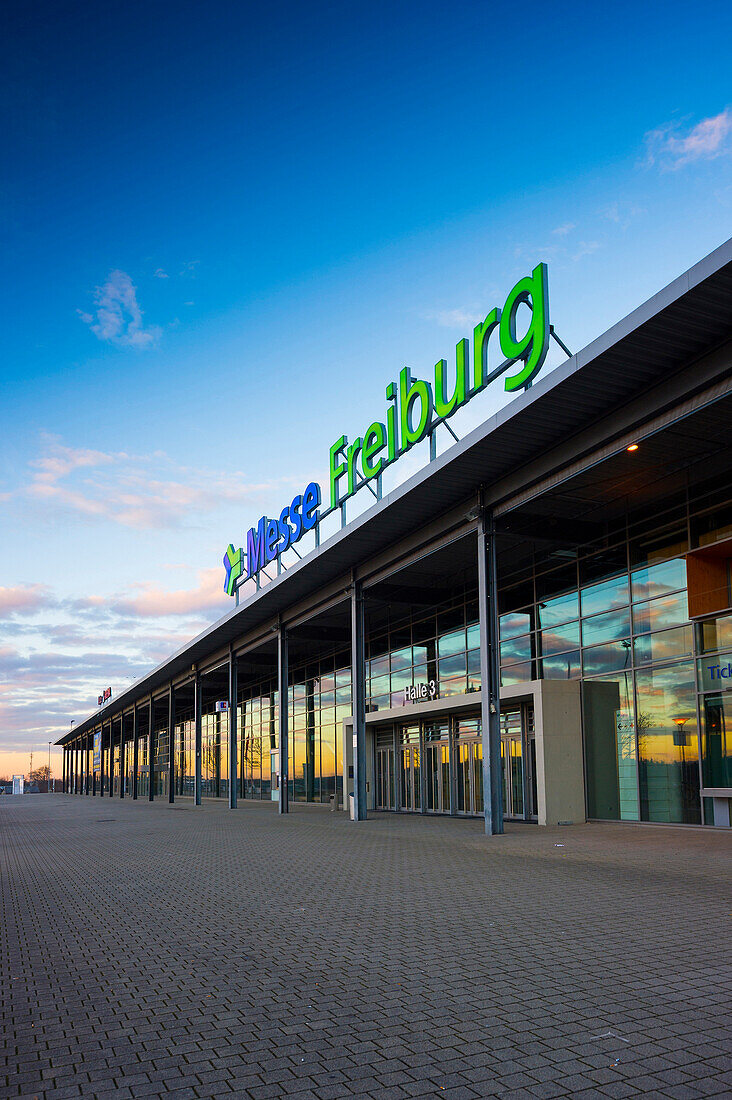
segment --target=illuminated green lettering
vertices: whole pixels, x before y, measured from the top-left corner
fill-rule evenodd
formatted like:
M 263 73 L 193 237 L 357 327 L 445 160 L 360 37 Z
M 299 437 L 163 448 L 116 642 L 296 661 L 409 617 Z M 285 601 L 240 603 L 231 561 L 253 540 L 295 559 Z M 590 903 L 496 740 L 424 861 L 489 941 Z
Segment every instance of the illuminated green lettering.
M 463 339 L 456 345 L 456 377 L 455 388 L 452 395 L 449 399 L 446 397 L 445 390 L 447 363 L 445 359 L 439 360 L 435 366 L 435 377 L 434 398 L 435 410 L 438 416 L 447 417 L 457 408 L 464 404 L 467 399 L 467 382 L 469 351 L 469 343 L 467 339 Z
M 500 322 L 500 346 L 506 358 L 513 361 L 523 359 L 524 365 L 521 371 L 505 379 L 505 390 L 511 392 L 526 386 L 541 368 L 547 355 L 550 335 L 548 300 L 548 281 L 546 264 L 540 262 L 530 275 L 520 280 L 511 291 L 506 300 Z M 525 335 L 519 339 L 516 334 L 517 311 L 522 304 L 531 305 L 531 319 Z
M 400 411 L 400 430 L 402 450 L 406 450 L 423 439 L 432 420 L 433 402 L 432 391 L 429 383 L 419 379 L 412 379 L 409 368 L 405 367 L 400 373 L 399 399 Z M 411 424 L 411 417 L 412 407 L 418 400 L 420 404 L 420 414 L 417 426 L 413 428 Z
M 335 508 L 338 503 L 339 498 L 338 487 L 338 481 L 342 477 L 346 470 L 346 462 L 336 462 L 336 460 L 348 441 L 345 436 L 341 436 L 330 448 L 330 503 L 332 508 Z
M 372 462 L 372 458 L 385 447 L 386 435 L 386 428 L 382 422 L 373 422 L 364 434 L 361 456 L 361 463 L 364 476 L 367 480 L 378 475 L 384 462 L 383 456 Z

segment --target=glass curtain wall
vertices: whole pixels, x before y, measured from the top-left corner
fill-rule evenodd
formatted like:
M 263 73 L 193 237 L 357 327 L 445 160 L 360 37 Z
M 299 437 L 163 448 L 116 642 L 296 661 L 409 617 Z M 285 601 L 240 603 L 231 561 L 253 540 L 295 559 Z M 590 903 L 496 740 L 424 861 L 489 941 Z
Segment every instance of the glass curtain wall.
M 732 534 L 732 508 L 728 492 L 715 489 L 708 494 L 680 495 L 653 514 L 629 513 L 596 544 L 544 554 L 536 552 L 530 566 L 510 578 L 503 577 L 500 598 L 501 680 L 503 685 L 553 678 L 582 679 L 588 810 L 589 817 L 667 822 L 701 823 L 699 758 L 709 774 L 724 774 L 709 755 L 720 750 L 725 707 L 720 702 L 720 688 L 701 699 L 702 739 L 700 744 L 696 689 L 705 690 L 701 671 L 695 676 L 695 655 L 724 651 L 723 631 L 712 624 L 697 627 L 696 644 L 687 606 L 685 553 Z
M 367 640 L 366 701 L 371 712 L 403 705 L 405 688 L 424 684 L 430 698 L 469 693 L 480 689 L 480 663 L 477 591 L 468 589 L 445 602 L 411 616 L 395 619 L 386 630 L 369 636 Z
M 138 758 L 137 781 L 138 785 L 137 789 L 138 799 L 148 798 L 150 789 L 150 772 L 148 754 L 149 745 L 147 732 L 141 732 L 138 727 Z M 144 726 L 140 721 L 140 727 Z
M 254 688 L 245 690 L 239 708 L 239 724 L 240 738 L 239 753 L 240 785 L 239 792 L 242 797 L 269 800 L 273 786 L 271 774 L 272 768 L 272 753 L 277 747 L 278 713 L 278 694 L 272 681 L 268 681 Z
M 732 788 L 732 614 L 709 619 L 697 626 L 698 652 L 702 654 L 698 661 L 698 676 L 700 700 L 702 777 L 704 789 Z M 710 798 L 705 798 L 705 821 L 713 823 L 713 810 Z
M 206 708 L 206 712 L 202 715 L 202 754 L 201 759 L 202 797 L 228 798 L 229 788 L 229 756 L 228 752 L 229 718 L 228 711 L 218 712 L 212 708 Z
M 331 795 L 342 797 L 342 723 L 351 713 L 351 673 L 349 652 L 335 651 L 316 661 L 294 668 L 290 675 L 289 708 L 290 754 L 289 758 L 290 798 L 294 801 L 327 803 Z M 242 690 L 239 713 L 240 731 L 240 793 L 247 798 L 270 799 L 273 791 L 273 757 L 278 747 L 279 697 L 274 681 L 270 679 Z
M 168 748 L 167 700 L 165 700 L 165 717 L 155 717 L 153 728 L 153 752 L 152 771 L 153 793 L 155 798 L 168 796 Z M 161 704 L 160 710 L 164 709 Z
M 193 797 L 195 792 L 195 725 L 194 710 L 192 706 L 180 710 L 176 709 L 176 716 L 174 740 L 175 751 L 174 792 L 176 797 Z

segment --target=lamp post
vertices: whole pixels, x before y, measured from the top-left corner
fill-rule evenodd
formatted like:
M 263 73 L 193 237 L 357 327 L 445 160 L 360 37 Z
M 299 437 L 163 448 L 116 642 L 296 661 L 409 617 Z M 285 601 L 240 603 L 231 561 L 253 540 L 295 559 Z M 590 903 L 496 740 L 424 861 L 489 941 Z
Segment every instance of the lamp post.
M 691 716 L 680 716 L 671 718 L 678 731 L 673 736 L 674 744 L 681 748 L 681 792 L 684 803 L 684 809 L 688 798 L 686 768 L 685 750 L 687 743 L 687 735 L 684 730 L 684 726 L 689 720 Z

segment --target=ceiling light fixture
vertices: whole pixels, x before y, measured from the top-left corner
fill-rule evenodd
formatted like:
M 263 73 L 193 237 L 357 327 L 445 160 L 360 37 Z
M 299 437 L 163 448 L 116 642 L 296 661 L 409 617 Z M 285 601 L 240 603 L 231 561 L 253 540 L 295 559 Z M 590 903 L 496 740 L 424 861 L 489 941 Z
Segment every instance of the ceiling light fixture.
M 638 450 L 639 448 L 638 444 L 634 443 L 632 444 L 631 444 L 626 448 L 628 452 L 634 452 Z

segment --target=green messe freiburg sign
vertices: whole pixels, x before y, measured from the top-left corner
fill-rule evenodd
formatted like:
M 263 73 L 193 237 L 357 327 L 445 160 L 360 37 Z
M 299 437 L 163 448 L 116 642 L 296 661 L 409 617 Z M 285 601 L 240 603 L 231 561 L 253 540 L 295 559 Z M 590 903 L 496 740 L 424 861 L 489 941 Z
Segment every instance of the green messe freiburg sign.
M 387 384 L 385 395 L 388 404 L 383 419 L 372 421 L 352 442 L 344 432 L 334 442 L 329 451 L 329 512 L 340 506 L 364 484 L 379 477 L 384 470 L 430 434 L 439 423 L 445 421 L 502 374 L 506 374 L 504 389 L 511 393 L 528 387 L 545 362 L 550 336 L 547 266 L 542 262 L 512 287 L 502 308 L 494 307 L 482 322 L 474 326 L 472 341 L 465 337 L 456 344 L 454 384 L 449 388 L 447 361 L 441 358 L 434 366 L 434 382 L 413 377 L 408 366 L 401 370 L 398 381 Z M 246 547 L 235 548 L 230 544 L 223 559 L 226 573 L 224 589 L 231 596 L 242 579 L 253 578 L 319 522 L 322 497 L 320 485 L 311 482 L 301 494 L 297 494 L 275 520 L 264 516 L 247 534 Z M 504 358 L 498 365 L 490 369 L 488 354 L 492 338 Z M 519 307 L 528 307 L 527 325 L 519 332 Z

